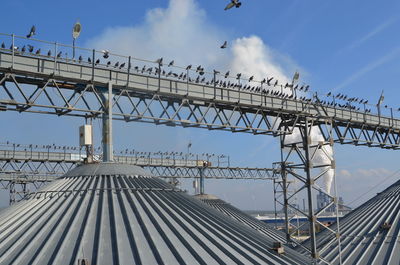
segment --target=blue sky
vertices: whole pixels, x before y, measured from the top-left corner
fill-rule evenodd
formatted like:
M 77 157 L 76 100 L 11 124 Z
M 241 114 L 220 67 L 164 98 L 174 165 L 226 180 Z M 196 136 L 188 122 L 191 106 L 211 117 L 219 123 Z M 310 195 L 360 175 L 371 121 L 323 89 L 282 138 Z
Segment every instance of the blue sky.
M 37 27 L 37 38 L 62 43 L 71 43 L 72 25 L 79 19 L 84 29 L 76 44 L 80 46 L 102 49 L 107 48 L 119 53 L 125 53 L 147 59 L 154 59 L 161 56 L 177 60 L 177 64 L 193 63 L 221 69 L 239 69 L 240 64 L 257 74 L 260 67 L 251 67 L 251 62 L 235 57 L 234 49 L 252 44 L 254 53 L 263 52 L 261 67 L 273 71 L 284 77 L 290 77 L 297 68 L 301 73 L 301 81 L 309 84 L 317 93 L 325 93 L 332 90 L 352 96 L 361 96 L 373 102 L 377 101 L 382 90 L 385 94 L 385 103 L 397 109 L 400 105 L 397 99 L 399 94 L 398 79 L 400 72 L 400 36 L 397 31 L 400 26 L 400 1 L 377 1 L 303 1 L 299 0 L 273 1 L 260 0 L 244 1 L 241 8 L 224 11 L 227 0 L 183 0 L 153 1 L 102 1 L 63 1 L 56 4 L 52 1 L 9 1 L 2 4 L 5 11 L 0 18 L 0 32 L 26 35 L 33 24 Z M 159 151 L 184 151 L 189 140 L 193 142 L 192 152 L 205 153 L 228 154 L 235 165 L 268 167 L 280 158 L 278 140 L 271 137 L 234 134 L 194 129 L 173 128 L 135 123 L 131 124 L 116 122 L 114 138 L 116 149 L 134 148 L 138 150 Z M 335 145 L 339 193 L 348 203 L 398 169 L 396 152 L 358 147 Z M 77 145 L 77 127 L 83 123 L 80 119 L 12 113 L 1 113 L 2 133 L 0 141 L 69 145 Z M 205 191 L 218 195 L 243 209 L 272 209 L 271 183 L 256 181 L 227 181 L 207 181 Z M 355 203 L 357 205 L 400 177 L 396 175 Z M 227 39 L 231 46 L 225 51 L 218 48 Z M 256 40 L 260 40 L 261 50 L 253 48 Z M 163 27 L 160 23 L 171 23 L 169 28 L 160 32 Z M 188 17 L 179 19 L 183 12 L 188 12 Z M 167 42 L 160 40 L 160 36 L 167 38 Z M 164 36 L 165 32 L 173 37 Z M 97 124 L 97 140 L 99 132 Z

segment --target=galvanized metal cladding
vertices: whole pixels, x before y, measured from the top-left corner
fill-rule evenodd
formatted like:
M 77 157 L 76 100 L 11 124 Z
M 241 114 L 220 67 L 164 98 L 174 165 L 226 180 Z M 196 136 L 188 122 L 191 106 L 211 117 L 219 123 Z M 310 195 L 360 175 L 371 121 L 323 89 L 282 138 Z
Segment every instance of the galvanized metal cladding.
M 75 264 L 84 258 L 92 264 L 254 264 L 310 264 L 310 260 L 293 250 L 284 248 L 284 254 L 278 254 L 274 249 L 274 240 L 210 208 L 202 202 L 182 192 L 158 178 L 151 177 L 141 169 L 133 165 L 103 164 L 82 165 L 73 170 L 64 177 L 56 180 L 38 192 L 33 193 L 26 199 L 0 212 L 0 264 Z
M 195 82 L 183 81 L 173 75 L 162 77 L 160 73 L 156 75 L 141 71 L 132 66 L 133 62 L 128 62 L 122 67 L 107 67 L 92 61 L 88 63 L 81 60 L 59 57 L 54 54 L 50 56 L 4 48 L 0 50 L 0 81 L 1 87 L 0 102 L 2 110 L 9 110 L 61 115 L 71 115 L 83 117 L 98 117 L 105 112 L 105 93 L 110 82 L 112 83 L 113 103 L 113 118 L 118 120 L 148 122 L 173 126 L 194 127 L 215 130 L 225 130 L 235 132 L 276 135 L 292 133 L 294 128 L 306 119 L 312 120 L 316 126 L 323 126 L 327 123 L 334 125 L 334 141 L 342 144 L 363 145 L 374 147 L 396 149 L 400 147 L 400 120 L 393 117 L 393 113 L 387 116 L 350 108 L 344 108 L 327 104 L 317 98 L 313 100 L 307 100 L 285 97 L 273 93 L 269 94 Z M 103 54 L 93 50 L 81 49 L 84 53 L 94 57 Z M 65 45 L 46 42 L 46 45 L 54 45 L 60 51 L 71 48 Z M 134 60 L 138 63 L 156 64 L 150 61 L 143 62 L 129 57 L 118 56 L 121 58 Z M 30 39 L 29 41 L 41 43 L 40 41 Z M 20 42 L 29 40 L 22 38 Z
M 396 265 L 400 263 L 400 180 L 392 185 L 349 213 L 340 220 L 341 250 L 342 254 L 339 256 L 339 249 L 337 245 L 331 243 L 336 240 L 335 235 L 326 230 L 322 231 L 316 235 L 316 239 L 320 244 L 318 249 L 325 260 L 331 264 L 385 264 Z M 309 246 L 310 242 L 308 240 L 303 243 L 303 246 Z M 302 253 L 306 252 L 300 247 L 296 249 Z M 335 229 L 335 223 L 331 229 Z
M 195 196 L 195 197 L 208 205 L 213 208 L 234 219 L 271 238 L 279 242 L 286 243 L 286 235 L 284 232 L 280 231 L 269 225 L 264 222 L 260 221 L 253 217 L 247 214 L 228 203 L 212 195 L 206 194 L 200 194 Z

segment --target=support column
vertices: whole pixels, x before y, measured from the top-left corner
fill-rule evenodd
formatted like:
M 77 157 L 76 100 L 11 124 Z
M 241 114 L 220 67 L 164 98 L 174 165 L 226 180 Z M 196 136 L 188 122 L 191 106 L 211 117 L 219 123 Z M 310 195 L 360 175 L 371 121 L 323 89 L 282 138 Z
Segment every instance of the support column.
M 304 118 L 297 120 L 293 125 L 289 119 L 285 129 L 293 134 L 285 134 L 281 136 L 281 168 L 282 184 L 280 187 L 283 193 L 283 205 L 285 213 L 286 224 L 290 225 L 289 211 L 291 210 L 306 217 L 308 221 L 310 239 L 307 248 L 311 255 L 316 260 L 325 260 L 319 255 L 318 248 L 318 243 L 316 237 L 317 226 L 327 230 L 336 236 L 337 240 L 329 244 L 338 244 L 339 248 L 339 255 L 341 255 L 339 221 L 334 229 L 328 227 L 319 221 L 317 217 L 322 215 L 334 207 L 337 209 L 337 194 L 331 196 L 328 183 L 325 188 L 321 188 L 323 183 L 331 178 L 335 181 L 335 177 L 332 171 L 335 167 L 335 163 L 333 153 L 332 121 L 328 120 L 324 121 Z M 315 203 L 315 192 L 319 192 L 319 194 L 323 194 L 330 200 L 325 205 L 316 207 Z M 288 191 L 288 187 L 292 180 L 300 181 L 301 186 L 292 193 Z M 296 200 L 298 195 L 307 200 L 308 209 L 301 209 Z M 296 229 L 300 229 L 303 225 L 301 225 Z M 285 230 L 289 231 L 287 225 Z M 328 244 L 322 247 L 327 248 Z M 289 237 L 293 233 L 288 233 Z
M 204 194 L 204 167 L 200 167 L 199 169 L 200 177 L 200 194 Z
M 112 162 L 113 160 L 113 154 L 112 131 L 112 103 L 113 97 L 112 88 L 112 84 L 110 81 L 108 84 L 108 93 L 104 93 L 103 96 L 104 96 L 103 100 L 105 111 L 102 117 L 103 123 L 102 135 L 103 153 L 103 162 Z
M 311 168 L 313 167 L 312 160 L 310 156 L 310 151 L 311 139 L 310 132 L 312 127 L 309 125 L 309 121 L 306 119 L 305 123 L 305 127 L 303 131 L 303 146 L 305 157 L 304 166 L 305 164 L 306 180 L 305 185 L 307 189 L 308 201 L 308 211 L 309 227 L 311 247 L 311 255 L 314 259 L 318 259 L 319 257 L 317 250 L 317 246 L 315 234 L 316 234 L 316 217 L 314 214 L 314 209 L 313 200 L 314 200 L 312 187 L 315 181 L 311 173 Z

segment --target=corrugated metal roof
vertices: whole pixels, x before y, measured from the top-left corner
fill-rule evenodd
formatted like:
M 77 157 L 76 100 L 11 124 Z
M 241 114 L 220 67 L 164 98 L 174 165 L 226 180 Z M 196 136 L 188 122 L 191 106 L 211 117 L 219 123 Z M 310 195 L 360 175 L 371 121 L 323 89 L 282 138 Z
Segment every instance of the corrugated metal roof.
M 160 179 L 148 176 L 142 176 L 143 170 L 134 166 L 107 164 L 82 166 L 63 177 L 51 183 L 40 191 L 32 194 L 25 200 L 0 212 L 0 264 L 77 264 L 77 259 L 86 258 L 93 264 L 232 264 L 309 264 L 309 259 L 288 248 L 282 256 L 271 250 L 273 240 L 227 217 L 194 198 L 176 189 Z
M 400 180 L 342 218 L 340 219 L 341 243 L 343 264 L 387 264 L 400 265 Z M 317 234 L 317 240 L 319 247 L 320 255 L 333 264 L 339 264 L 339 253 L 337 243 L 333 243 L 330 247 L 326 248 L 324 246 L 335 241 L 334 235 L 325 230 Z M 303 244 L 308 245 L 309 241 L 305 241 Z M 336 229 L 335 224 L 332 229 Z
M 272 238 L 275 240 L 283 243 L 286 242 L 286 235 L 284 232 L 280 231 L 269 225 L 264 222 L 258 220 L 235 207 L 225 201 L 220 199 L 215 196 L 207 194 L 203 194 L 201 195 L 196 195 L 196 197 L 208 205 L 216 209 L 226 215 L 250 227 L 255 230 Z

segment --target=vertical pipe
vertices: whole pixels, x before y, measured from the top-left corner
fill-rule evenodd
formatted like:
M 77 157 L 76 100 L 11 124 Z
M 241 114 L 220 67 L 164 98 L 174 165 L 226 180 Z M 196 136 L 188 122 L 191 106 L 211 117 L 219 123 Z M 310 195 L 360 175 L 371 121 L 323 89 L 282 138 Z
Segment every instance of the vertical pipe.
M 103 162 L 112 162 L 113 160 L 113 154 L 112 133 L 112 98 L 113 100 L 112 93 L 112 85 L 111 80 L 108 84 L 108 93 L 104 93 L 104 95 L 103 99 L 105 108 L 103 116 L 103 128 L 102 132 L 103 152 Z

